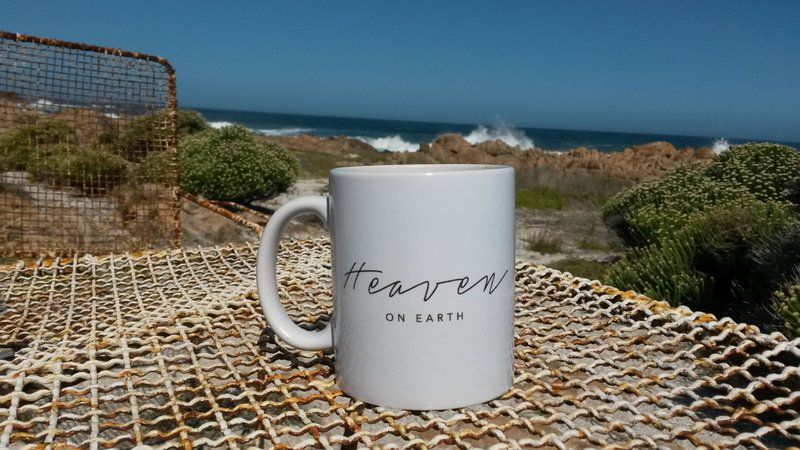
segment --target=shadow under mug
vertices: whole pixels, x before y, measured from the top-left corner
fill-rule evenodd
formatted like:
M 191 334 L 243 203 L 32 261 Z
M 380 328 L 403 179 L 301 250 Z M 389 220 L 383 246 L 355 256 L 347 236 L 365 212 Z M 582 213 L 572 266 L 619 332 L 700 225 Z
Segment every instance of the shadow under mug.
M 492 400 L 511 388 L 513 376 L 514 280 L 515 239 L 514 216 L 514 169 L 506 166 L 478 165 L 398 165 L 336 168 L 329 173 L 329 196 L 300 197 L 283 205 L 269 221 L 262 236 L 258 254 L 257 279 L 260 302 L 270 327 L 289 345 L 304 350 L 334 349 L 337 381 L 343 391 L 354 398 L 377 405 L 415 410 L 456 408 Z M 322 331 L 307 331 L 295 325 L 282 306 L 276 284 L 276 256 L 283 227 L 295 216 L 313 212 L 326 223 L 331 233 L 334 308 L 330 324 Z

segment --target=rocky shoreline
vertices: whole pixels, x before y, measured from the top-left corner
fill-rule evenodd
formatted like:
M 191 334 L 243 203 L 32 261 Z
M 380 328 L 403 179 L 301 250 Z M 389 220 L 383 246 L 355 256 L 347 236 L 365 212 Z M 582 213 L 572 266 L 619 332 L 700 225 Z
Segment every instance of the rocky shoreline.
M 442 134 L 430 143 L 422 143 L 418 152 L 385 152 L 387 163 L 461 163 L 510 165 L 521 171 L 543 167 L 565 173 L 579 171 L 634 182 L 657 177 L 679 165 L 688 164 L 709 164 L 715 155 L 714 151 L 709 147 L 695 148 L 688 147 L 677 149 L 671 143 L 660 141 L 626 148 L 621 151 L 608 153 L 582 147 L 563 152 L 554 152 L 538 149 L 523 150 L 510 146 L 501 140 L 488 141 L 472 145 L 458 134 Z M 309 150 L 346 157 L 371 152 L 382 153 L 362 141 L 341 136 L 323 138 L 310 135 L 293 136 L 271 136 L 262 138 L 280 144 L 290 149 Z

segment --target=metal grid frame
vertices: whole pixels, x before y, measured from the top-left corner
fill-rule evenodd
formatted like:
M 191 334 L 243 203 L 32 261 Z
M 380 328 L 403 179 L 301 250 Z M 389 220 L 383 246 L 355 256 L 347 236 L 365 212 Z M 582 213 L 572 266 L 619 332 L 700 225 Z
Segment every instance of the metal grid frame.
M 87 252 L 95 253 L 178 246 L 180 241 L 180 211 L 178 195 L 177 106 L 174 70 L 166 59 L 139 53 L 0 31 L 0 256 L 34 257 L 41 255 L 53 256 Z
M 459 410 L 411 412 L 374 406 L 349 398 L 340 391 L 334 378 L 333 353 L 300 351 L 285 346 L 267 328 L 255 295 L 255 245 L 243 245 L 37 261 L 0 269 L 0 296 L 9 308 L 0 318 L 0 344 L 14 349 L 14 355 L 0 361 L 0 447 L 165 448 L 238 448 L 269 445 L 279 448 L 409 448 L 452 447 L 505 448 L 538 447 L 778 448 L 800 445 L 800 367 L 800 340 L 788 341 L 781 333 L 763 334 L 756 327 L 669 305 L 524 261 L 516 264 L 515 378 L 513 388 L 497 400 Z M 331 306 L 329 241 L 284 241 L 278 259 L 279 289 L 292 319 L 311 329 L 319 329 L 326 324 Z

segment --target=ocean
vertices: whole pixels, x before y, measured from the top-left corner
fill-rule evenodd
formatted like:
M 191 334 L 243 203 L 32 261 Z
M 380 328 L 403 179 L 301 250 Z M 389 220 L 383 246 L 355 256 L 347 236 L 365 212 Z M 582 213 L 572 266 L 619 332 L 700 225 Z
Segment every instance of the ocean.
M 605 152 L 620 151 L 631 146 L 657 141 L 668 141 L 676 147 L 711 147 L 718 151 L 725 149 L 728 145 L 745 142 L 749 140 L 691 136 L 614 132 L 566 130 L 520 127 L 505 125 L 458 124 L 321 116 L 190 108 L 197 111 L 215 128 L 234 123 L 242 125 L 261 135 L 292 135 L 309 134 L 322 137 L 335 136 L 345 136 L 366 142 L 378 150 L 389 151 L 417 151 L 420 142 L 431 142 L 440 134 L 457 133 L 473 144 L 487 140 L 500 139 L 510 145 L 526 149 L 535 147 L 551 151 L 564 151 L 579 147 L 586 147 Z M 786 143 L 796 148 L 800 147 L 795 143 Z

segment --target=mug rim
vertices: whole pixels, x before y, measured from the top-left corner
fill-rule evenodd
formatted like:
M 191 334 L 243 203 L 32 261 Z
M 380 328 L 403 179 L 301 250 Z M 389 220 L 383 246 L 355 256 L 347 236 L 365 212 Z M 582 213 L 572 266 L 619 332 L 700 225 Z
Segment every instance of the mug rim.
M 381 164 L 377 165 L 351 166 L 334 168 L 330 172 L 330 176 L 435 176 L 463 174 L 483 174 L 505 169 L 513 171 L 513 167 L 506 165 L 480 164 Z

